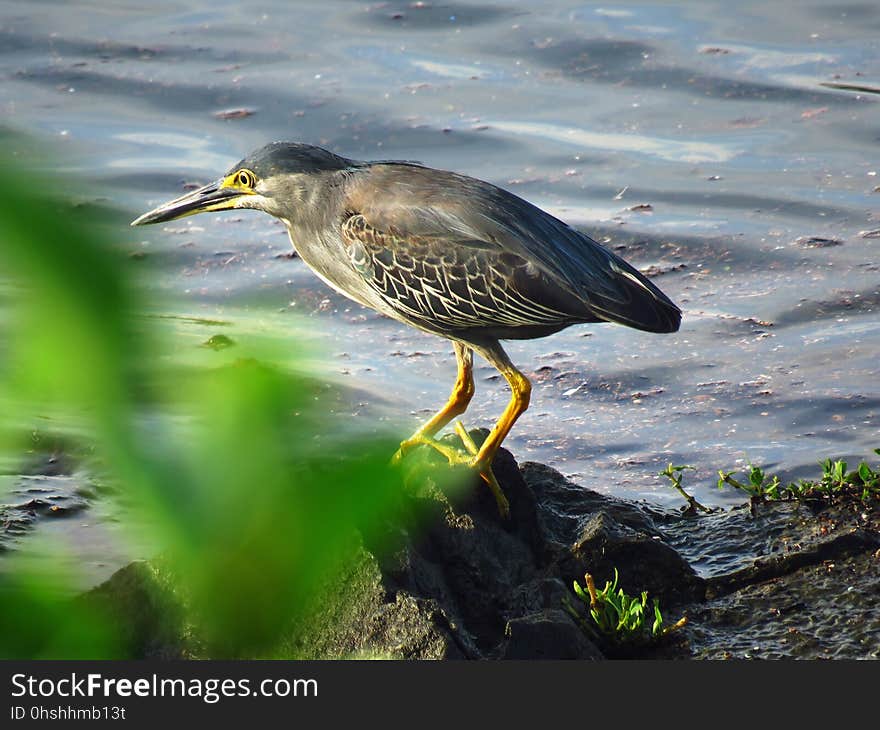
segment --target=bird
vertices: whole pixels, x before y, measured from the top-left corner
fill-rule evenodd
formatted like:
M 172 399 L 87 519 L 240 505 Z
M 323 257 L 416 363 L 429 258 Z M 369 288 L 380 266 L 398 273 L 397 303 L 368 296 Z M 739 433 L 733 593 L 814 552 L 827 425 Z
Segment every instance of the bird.
M 251 153 L 215 181 L 161 205 L 133 220 L 131 226 L 161 223 L 203 212 L 249 209 L 262 211 L 284 222 L 295 252 L 326 284 L 349 299 L 389 317 L 452 342 L 458 373 L 447 403 L 402 443 L 392 459 L 399 462 L 414 447 L 428 444 L 454 465 L 466 464 L 488 484 L 502 517 L 509 517 L 509 503 L 492 470 L 493 458 L 517 420 L 530 405 L 532 382 L 511 362 L 500 341 L 541 338 L 576 324 L 610 322 L 652 333 L 671 333 L 679 330 L 682 312 L 656 285 L 621 257 L 549 213 L 501 187 L 467 175 L 400 160 L 357 161 L 322 148 L 298 142 L 272 142 Z M 455 424 L 463 450 L 436 438 L 442 429 L 465 412 L 474 394 L 474 352 L 503 375 L 512 392 L 508 404 L 482 443 L 478 447 L 460 421 Z

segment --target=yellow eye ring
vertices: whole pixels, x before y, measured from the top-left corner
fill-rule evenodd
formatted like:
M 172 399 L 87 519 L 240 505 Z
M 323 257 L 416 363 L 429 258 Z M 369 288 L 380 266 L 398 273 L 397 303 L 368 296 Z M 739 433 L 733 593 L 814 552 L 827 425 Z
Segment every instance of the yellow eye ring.
M 249 188 L 253 188 L 256 184 L 256 176 L 250 170 L 240 170 L 236 175 L 235 179 L 236 183 L 242 187 Z

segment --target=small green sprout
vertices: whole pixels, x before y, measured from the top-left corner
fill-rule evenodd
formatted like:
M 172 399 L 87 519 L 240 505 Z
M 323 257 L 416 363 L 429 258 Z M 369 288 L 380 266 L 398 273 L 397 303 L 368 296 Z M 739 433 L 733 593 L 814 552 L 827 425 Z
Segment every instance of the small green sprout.
M 682 479 L 684 470 L 695 470 L 694 466 L 686 465 L 675 466 L 670 462 L 664 470 L 658 474 L 666 477 L 671 481 L 671 486 L 679 492 L 685 499 L 688 503 L 687 512 L 694 513 L 699 510 L 710 514 L 713 510 L 701 504 L 692 496 L 686 492 L 682 486 Z
M 735 478 L 736 471 L 727 471 L 719 470 L 718 488 L 722 488 L 726 484 L 747 493 L 752 498 L 759 499 L 776 500 L 780 499 L 782 485 L 778 477 L 774 476 L 770 480 L 761 468 L 750 463 L 748 473 L 748 479 L 745 483 Z
M 653 599 L 649 608 L 648 594 L 646 590 L 637 596 L 629 596 L 623 589 L 618 587 L 618 572 L 615 568 L 613 580 L 607 581 L 603 589 L 597 590 L 592 574 L 586 573 L 584 577 L 585 587 L 581 586 L 577 581 L 573 582 L 574 593 L 589 607 L 589 613 L 598 632 L 613 639 L 619 643 L 651 643 L 686 624 L 685 616 L 673 625 L 665 625 L 657 598 Z M 566 607 L 580 622 L 585 623 L 582 616 L 571 604 L 567 602 Z

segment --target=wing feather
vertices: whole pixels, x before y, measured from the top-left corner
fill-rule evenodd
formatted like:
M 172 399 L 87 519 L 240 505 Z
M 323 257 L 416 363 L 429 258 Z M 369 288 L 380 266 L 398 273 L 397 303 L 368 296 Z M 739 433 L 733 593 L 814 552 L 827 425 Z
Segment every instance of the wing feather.
M 576 314 L 555 307 L 549 294 L 542 303 L 534 294 L 546 286 L 537 272 L 528 273 L 528 261 L 481 244 L 472 246 L 460 241 L 454 243 L 417 235 L 401 236 L 399 232 L 381 231 L 370 225 L 361 214 L 352 214 L 343 220 L 340 231 L 348 250 L 352 266 L 392 309 L 404 318 L 427 329 L 446 332 L 479 328 L 553 326 L 581 321 Z
M 433 241 L 450 248 L 485 252 L 506 273 L 510 267 L 501 257 L 510 254 L 542 274 L 529 291 L 529 312 L 539 312 L 543 303 L 577 321 L 608 320 L 649 331 L 666 332 L 678 330 L 681 314 L 679 308 L 637 269 L 584 234 L 515 195 L 483 181 L 450 172 L 386 163 L 371 165 L 359 173 L 349 193 L 350 207 L 364 219 L 356 226 L 402 241 Z M 465 263 L 473 278 L 476 258 Z M 377 188 L 385 194 L 374 195 Z

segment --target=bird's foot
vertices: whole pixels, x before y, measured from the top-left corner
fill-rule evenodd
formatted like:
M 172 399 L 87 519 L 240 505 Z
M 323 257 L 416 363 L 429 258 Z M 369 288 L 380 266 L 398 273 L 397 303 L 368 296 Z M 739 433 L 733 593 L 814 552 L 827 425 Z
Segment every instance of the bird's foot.
M 422 433 L 417 433 L 401 443 L 398 449 L 392 457 L 392 464 L 398 464 L 409 453 L 415 448 L 419 446 L 429 446 L 445 457 L 451 465 L 457 465 L 466 462 L 474 452 L 466 453 L 458 449 L 451 445 L 441 442 L 432 437 Z
M 412 436 L 400 443 L 399 448 L 392 457 L 391 461 L 393 465 L 399 464 L 414 448 L 424 445 L 429 446 L 445 456 L 450 462 L 461 463 L 462 452 L 449 445 L 443 443 L 422 431 L 418 431 Z M 455 429 L 470 455 L 476 455 L 478 449 L 462 424 L 457 422 Z
M 439 449 L 439 443 L 434 439 L 421 432 L 417 432 L 409 438 L 401 442 L 398 449 L 391 458 L 391 465 L 397 465 L 415 448 L 422 445 L 427 445 Z
M 479 450 L 463 423 L 461 421 L 457 421 L 454 426 L 454 430 L 461 440 L 465 448 L 471 456 L 476 457 Z
M 510 514 L 509 503 L 491 468 L 491 459 L 478 459 L 479 449 L 462 423 L 458 421 L 455 426 L 455 431 L 461 440 L 466 452 L 423 434 L 417 434 L 403 442 L 398 450 L 392 458 L 392 463 L 397 463 L 414 447 L 420 445 L 429 446 L 445 457 L 451 466 L 464 466 L 477 472 L 486 483 L 495 498 L 500 513 L 503 519 L 508 519 Z

